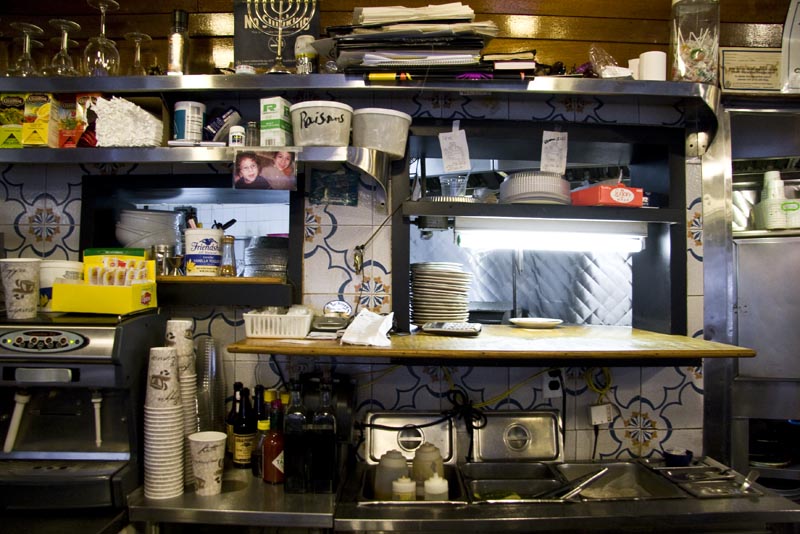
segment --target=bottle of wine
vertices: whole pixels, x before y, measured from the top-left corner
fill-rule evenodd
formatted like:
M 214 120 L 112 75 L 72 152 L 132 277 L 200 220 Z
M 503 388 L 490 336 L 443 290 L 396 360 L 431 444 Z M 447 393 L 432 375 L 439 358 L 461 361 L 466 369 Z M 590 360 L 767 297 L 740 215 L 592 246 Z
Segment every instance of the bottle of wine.
M 240 399 L 241 399 L 241 392 L 243 388 L 243 382 L 234 382 L 233 387 L 234 393 L 230 411 L 228 413 L 225 419 L 227 436 L 226 449 L 226 454 L 232 458 L 233 453 L 233 427 L 234 421 L 238 412 Z
M 311 490 L 315 493 L 330 493 L 334 491 L 338 468 L 336 438 L 336 420 L 332 400 L 332 386 L 330 382 L 323 381 L 320 385 L 320 403 L 312 418 L 311 447 Z
M 251 407 L 249 397 L 249 388 L 243 388 L 241 395 L 241 401 L 239 405 L 239 410 L 235 419 L 233 427 L 234 436 L 233 465 L 238 468 L 250 468 L 253 446 L 255 439 L 256 429 L 254 425 L 255 420 L 251 413 Z
M 269 430 L 263 444 L 263 480 L 268 483 L 279 484 L 284 482 L 284 445 L 283 422 L 283 406 L 280 399 L 276 398 L 271 401 L 270 421 Z
M 288 493 L 306 493 L 310 482 L 310 456 L 308 424 L 306 409 L 302 402 L 300 385 L 296 382 L 292 384 L 290 403 L 286 410 L 284 425 L 284 449 L 285 481 L 284 490 Z

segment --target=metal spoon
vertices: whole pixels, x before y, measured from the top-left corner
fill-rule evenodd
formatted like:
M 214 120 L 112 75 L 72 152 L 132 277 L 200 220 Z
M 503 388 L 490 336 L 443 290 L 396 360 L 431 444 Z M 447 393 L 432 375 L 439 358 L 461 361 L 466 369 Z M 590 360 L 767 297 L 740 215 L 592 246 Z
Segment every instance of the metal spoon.
M 759 471 L 755 470 L 750 470 L 747 475 L 740 487 L 739 490 L 743 493 L 747 491 L 757 479 L 760 475 Z

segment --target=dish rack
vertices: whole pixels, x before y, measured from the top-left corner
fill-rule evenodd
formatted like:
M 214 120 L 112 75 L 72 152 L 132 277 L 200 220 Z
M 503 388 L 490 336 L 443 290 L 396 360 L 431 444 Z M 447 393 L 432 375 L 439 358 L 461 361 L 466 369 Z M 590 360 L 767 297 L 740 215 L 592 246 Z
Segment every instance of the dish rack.
M 246 337 L 251 338 L 304 338 L 310 330 L 313 315 L 303 315 L 269 314 L 253 312 L 243 313 Z

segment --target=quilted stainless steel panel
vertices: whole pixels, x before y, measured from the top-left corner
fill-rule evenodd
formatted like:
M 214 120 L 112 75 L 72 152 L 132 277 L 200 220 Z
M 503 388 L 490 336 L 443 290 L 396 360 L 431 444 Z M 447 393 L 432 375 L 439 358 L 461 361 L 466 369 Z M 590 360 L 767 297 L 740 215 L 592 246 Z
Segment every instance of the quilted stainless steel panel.
M 512 251 L 477 251 L 460 248 L 454 244 L 452 231 L 435 231 L 424 239 L 416 228 L 411 228 L 411 262 L 434 261 L 459 262 L 475 276 L 469 293 L 470 309 L 491 309 L 492 303 L 514 315 L 561 318 L 565 323 L 630 326 L 632 322 L 632 279 L 630 255 L 615 253 L 524 252 L 520 258 Z M 516 298 L 516 311 L 512 310 Z

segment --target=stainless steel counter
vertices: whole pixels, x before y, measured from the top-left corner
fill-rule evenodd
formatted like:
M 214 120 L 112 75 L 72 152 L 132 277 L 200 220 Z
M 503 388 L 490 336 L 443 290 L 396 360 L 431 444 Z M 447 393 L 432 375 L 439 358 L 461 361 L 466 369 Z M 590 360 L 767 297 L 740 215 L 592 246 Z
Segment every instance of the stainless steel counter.
M 157 523 L 188 523 L 212 525 L 230 525 L 317 528 L 332 528 L 336 497 L 332 494 L 285 494 L 282 485 L 274 486 L 255 479 L 250 470 L 230 469 L 225 472 L 221 495 L 204 497 L 190 491 L 172 499 L 146 499 L 142 487 L 138 488 L 129 498 L 129 517 L 132 522 Z
M 758 488 L 765 495 L 757 497 L 710 498 L 706 499 L 691 498 L 614 501 L 508 504 L 477 503 L 462 505 L 388 505 L 382 506 L 359 505 L 357 501 L 361 477 L 358 472 L 348 479 L 337 504 L 334 525 L 335 531 L 454 532 L 491 532 L 495 533 L 518 532 L 674 532 L 679 531 L 695 533 L 708 531 L 743 532 L 764 532 L 768 525 L 777 526 L 776 531 L 794 532 L 794 523 L 800 523 L 800 506 L 763 488 Z

